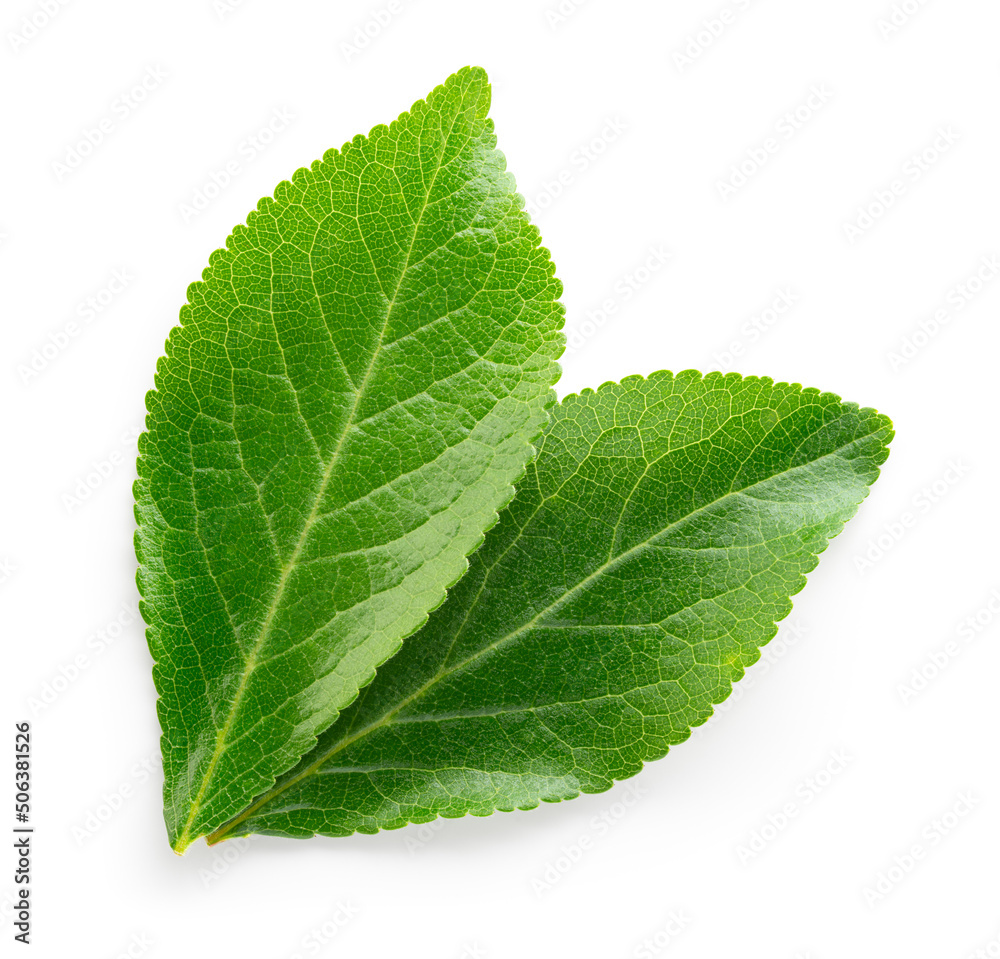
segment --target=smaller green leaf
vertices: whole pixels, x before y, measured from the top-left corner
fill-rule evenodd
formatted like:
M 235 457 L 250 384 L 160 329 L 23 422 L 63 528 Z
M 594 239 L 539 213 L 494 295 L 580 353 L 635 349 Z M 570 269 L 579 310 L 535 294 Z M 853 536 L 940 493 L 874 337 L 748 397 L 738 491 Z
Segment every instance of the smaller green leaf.
M 889 419 L 830 394 L 763 379 L 690 372 L 631 378 L 565 399 L 556 412 L 527 476 L 448 600 L 319 740 L 318 746 L 244 813 L 208 838 L 212 841 L 253 832 L 302 837 L 376 831 L 431 819 L 521 809 L 603 790 L 661 756 L 708 718 L 770 639 L 829 541 L 855 512 L 886 457 L 892 433 Z

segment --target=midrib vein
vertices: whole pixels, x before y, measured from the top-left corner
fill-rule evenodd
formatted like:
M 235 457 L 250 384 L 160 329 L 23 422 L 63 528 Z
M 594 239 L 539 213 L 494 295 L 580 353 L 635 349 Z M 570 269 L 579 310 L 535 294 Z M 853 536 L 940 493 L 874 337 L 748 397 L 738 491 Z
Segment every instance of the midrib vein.
M 226 720 L 217 733 L 215 747 L 198 791 L 191 805 L 189 814 L 175 848 L 182 850 L 192 841 L 191 830 L 225 749 L 228 738 L 260 653 L 265 645 L 289 580 L 316 520 L 324 495 L 335 470 L 343 445 L 353 426 L 370 378 L 378 359 L 399 293 L 409 268 L 422 220 L 430 204 L 430 198 L 442 166 L 455 125 L 462 111 L 459 106 L 446 134 L 442 137 L 441 148 L 434 171 L 425 190 L 422 205 L 416 219 L 403 266 L 386 309 L 385 317 L 370 362 L 355 393 L 351 409 L 336 445 L 325 468 L 310 512 L 291 556 L 282 569 L 274 595 L 261 626 L 260 632 L 248 656 Z M 375 275 L 377 280 L 377 268 L 369 250 Z M 367 245 L 359 226 L 359 233 L 367 251 Z
M 672 530 L 732 497 L 745 494 L 755 488 L 780 477 L 814 465 L 839 454 L 871 434 L 864 434 L 815 459 L 775 473 L 739 490 L 732 490 L 697 508 L 660 530 L 642 542 L 604 563 L 517 629 L 472 654 L 451 668 L 440 670 L 429 680 L 389 711 L 355 733 L 346 737 L 295 776 L 274 787 L 242 813 L 209 836 L 209 842 L 221 840 L 238 824 L 292 786 L 314 774 L 334 756 L 355 742 L 390 724 L 399 713 L 444 679 L 464 669 L 480 658 L 522 635 L 538 624 L 541 619 L 560 608 L 606 573 L 648 547 Z

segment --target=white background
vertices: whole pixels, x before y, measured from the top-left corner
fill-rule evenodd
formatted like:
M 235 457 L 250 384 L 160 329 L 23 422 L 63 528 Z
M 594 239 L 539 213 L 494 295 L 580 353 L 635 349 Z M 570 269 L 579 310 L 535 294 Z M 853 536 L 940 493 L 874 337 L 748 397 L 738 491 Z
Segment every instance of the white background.
M 11 767 L 14 720 L 34 722 L 34 955 L 48 957 L 178 956 L 498 957 L 955 957 L 1000 954 L 998 626 L 996 377 L 1000 283 L 983 264 L 1000 254 L 999 9 L 991 0 L 908 0 L 891 27 L 892 1 L 592 0 L 552 2 L 440 0 L 283 0 L 65 1 L 46 24 L 42 0 L 5 0 L 0 14 L 4 147 L 0 156 L 2 485 L 0 534 L 4 756 Z M 559 395 L 656 368 L 736 369 L 820 387 L 891 414 L 898 432 L 888 464 L 861 513 L 827 552 L 782 631 L 724 709 L 671 755 L 610 792 L 532 811 L 340 840 L 260 840 L 173 856 L 162 824 L 151 664 L 136 613 L 130 484 L 146 389 L 188 284 L 261 196 L 327 149 L 392 118 L 466 62 L 490 71 L 498 139 L 558 266 L 576 350 L 566 356 Z M 11 943 L 10 853 L 0 859 L 3 950 Z M 239 171 L 218 191 L 211 176 L 235 158 Z M 660 270 L 638 272 L 655 248 L 671 254 Z M 720 190 L 744 160 L 750 173 L 734 192 Z M 279 110 L 293 115 L 278 133 L 258 135 Z M 112 125 L 92 150 L 84 137 L 105 117 Z M 781 315 L 762 312 L 783 292 L 795 303 Z M 750 155 L 770 137 L 777 147 L 761 166 Z M 106 301 L 89 322 L 80 314 L 90 296 Z M 886 210 L 877 197 L 896 180 L 902 187 Z M 913 670 L 932 672 L 939 672 L 913 694 Z

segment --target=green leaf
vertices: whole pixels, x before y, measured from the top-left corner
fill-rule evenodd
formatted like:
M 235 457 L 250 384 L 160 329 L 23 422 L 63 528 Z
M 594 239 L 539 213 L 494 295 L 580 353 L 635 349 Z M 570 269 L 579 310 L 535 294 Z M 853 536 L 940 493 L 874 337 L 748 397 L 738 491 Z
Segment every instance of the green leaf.
M 773 635 L 825 546 L 855 512 L 886 457 L 892 426 L 886 418 L 829 394 L 761 379 L 689 371 L 676 376 L 663 372 L 567 398 L 557 410 L 518 493 L 446 602 L 319 740 L 317 748 L 249 809 L 208 841 L 255 832 L 299 837 L 373 832 L 431 819 L 521 809 L 603 790 L 661 756 L 708 718 Z
M 192 285 L 147 399 L 147 431 L 141 439 L 136 497 L 138 580 L 157 689 L 165 775 L 165 816 L 171 843 L 178 852 L 243 809 L 303 755 L 384 662 L 442 601 L 512 493 L 545 423 L 563 343 L 559 282 L 495 146 L 487 78 L 480 69 L 464 69 L 394 122 L 331 152 L 277 187 L 211 257 L 202 281 Z

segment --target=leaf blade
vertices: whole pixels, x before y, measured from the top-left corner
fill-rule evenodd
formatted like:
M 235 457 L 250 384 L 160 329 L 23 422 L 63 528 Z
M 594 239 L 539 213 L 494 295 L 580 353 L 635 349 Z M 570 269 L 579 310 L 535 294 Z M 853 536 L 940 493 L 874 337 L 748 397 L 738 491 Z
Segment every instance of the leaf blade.
M 138 576 L 158 692 L 165 767 L 165 810 L 171 842 L 178 851 L 238 811 L 296 760 L 463 574 L 468 556 L 511 496 L 550 406 L 562 340 L 558 282 L 535 229 L 528 224 L 487 118 L 489 87 L 483 71 L 466 68 L 388 127 L 378 127 L 282 183 L 212 257 L 201 282 L 194 284 L 157 369 L 157 389 L 150 393 L 136 486 Z
M 471 563 L 470 572 L 420 632 L 413 636 L 295 769 L 210 841 L 255 831 L 300 837 L 371 832 L 435 818 L 524 808 L 602 790 L 664 754 L 707 717 L 774 633 L 826 544 L 853 514 L 887 454 L 889 420 L 830 395 L 764 380 L 688 372 L 631 379 L 565 400 L 557 410 L 516 497 Z

